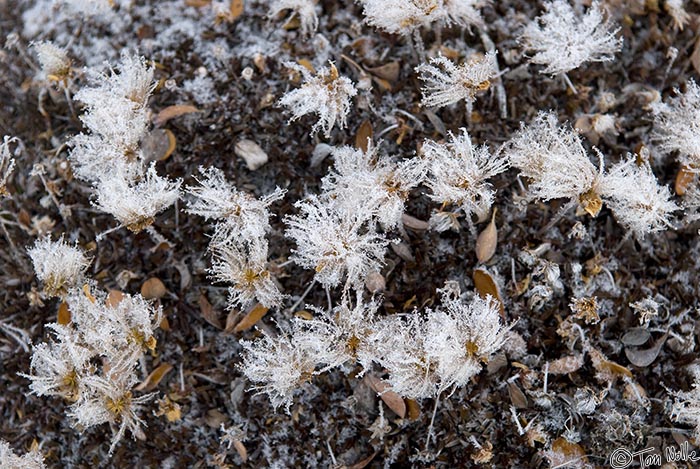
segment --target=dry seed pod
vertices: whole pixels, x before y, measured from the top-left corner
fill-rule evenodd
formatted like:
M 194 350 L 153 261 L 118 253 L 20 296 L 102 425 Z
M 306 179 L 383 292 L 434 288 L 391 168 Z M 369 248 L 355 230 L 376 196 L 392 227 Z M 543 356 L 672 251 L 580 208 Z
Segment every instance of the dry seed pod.
M 496 250 L 498 234 L 495 219 L 497 209 L 494 208 L 491 220 L 487 227 L 480 233 L 476 241 L 476 255 L 479 262 L 484 263 L 492 258 Z
M 145 299 L 150 300 L 162 298 L 166 293 L 167 291 L 165 286 L 161 280 L 155 277 L 151 277 L 144 282 L 141 289 L 141 294 Z

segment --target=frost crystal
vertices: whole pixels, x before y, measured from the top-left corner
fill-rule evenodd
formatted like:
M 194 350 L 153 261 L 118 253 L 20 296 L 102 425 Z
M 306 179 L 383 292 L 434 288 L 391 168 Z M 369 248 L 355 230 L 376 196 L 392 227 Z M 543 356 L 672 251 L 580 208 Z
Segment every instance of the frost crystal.
M 508 160 L 502 155 L 492 156 L 487 146 L 474 146 L 466 129 L 461 129 L 461 133 L 456 136 L 450 134 L 450 142 L 442 144 L 427 140 L 422 148 L 429 165 L 429 176 L 426 180 L 426 184 L 431 190 L 430 198 L 438 203 L 458 205 L 468 217 L 475 213 L 480 219 L 488 214 L 493 202 L 495 193 L 488 179 L 508 169 Z
M 477 93 L 488 89 L 490 85 L 490 80 L 497 75 L 496 52 L 490 52 L 483 56 L 473 57 L 465 63 L 458 66 L 448 59 L 442 56 L 435 57 L 430 60 L 430 64 L 420 64 L 415 70 L 419 73 L 419 77 L 425 84 L 422 90 L 423 95 L 422 104 L 429 107 L 443 107 L 464 100 L 470 105 L 475 100 Z
M 556 115 L 551 112 L 540 112 L 532 123 L 523 127 L 511 140 L 508 154 L 512 165 L 519 169 L 523 175 L 531 181 L 528 187 L 528 199 L 533 200 L 539 199 L 544 201 L 560 198 L 566 198 L 577 201 L 583 209 L 593 216 L 598 214 L 602 206 L 599 186 L 601 181 L 603 156 L 597 152 L 600 162 L 600 168 L 596 168 L 590 160 L 578 134 L 568 126 L 559 126 Z
M 97 187 L 97 197 L 95 205 L 101 210 L 112 215 L 124 226 L 136 233 L 151 225 L 157 214 L 172 205 L 178 198 L 181 181 L 172 181 L 157 175 L 154 162 L 147 171 L 144 178 L 136 182 L 132 182 L 117 173 L 113 177 L 103 179 Z
M 43 455 L 36 450 L 31 451 L 22 456 L 16 455 L 8 443 L 0 438 L 0 468 L 5 469 L 45 469 L 45 467 Z
M 346 119 L 351 107 L 351 98 L 356 95 L 357 91 L 350 79 L 340 76 L 334 64 L 330 63 L 330 68 L 323 68 L 314 76 L 304 67 L 291 63 L 285 63 L 287 67 L 302 74 L 305 83 L 299 88 L 286 93 L 280 100 L 280 105 L 290 108 L 292 115 L 291 122 L 307 114 L 312 113 L 316 114 L 319 118 L 318 122 L 312 127 L 312 134 L 322 129 L 326 138 L 330 138 L 330 133 L 336 122 L 341 129 L 346 126 Z
M 286 236 L 297 243 L 293 258 L 299 266 L 316 270 L 315 279 L 324 286 L 331 287 L 337 286 L 346 278 L 346 287 L 361 288 L 366 275 L 381 268 L 388 240 L 374 229 L 369 223 L 371 214 L 359 212 L 338 212 L 316 196 L 311 195 L 305 200 L 295 203 L 301 214 L 288 217 Z
M 347 146 L 333 149 L 334 167 L 323 180 L 324 199 L 339 212 L 349 213 L 359 211 L 376 216 L 383 227 L 391 230 L 400 224 L 404 210 L 404 204 L 411 190 L 417 187 L 424 180 L 426 169 L 425 162 L 418 158 L 414 158 L 397 161 L 379 154 L 371 143 L 365 151 Z
M 553 75 L 567 72 L 578 67 L 585 62 L 593 61 L 598 62 L 610 61 L 622 46 L 622 39 L 615 37 L 618 31 L 612 23 L 603 21 L 603 13 L 598 2 L 593 2 L 585 15 L 579 17 L 567 0 L 554 0 L 544 4 L 546 12 L 528 25 L 521 36 L 520 40 L 526 50 L 536 52 L 530 59 L 531 63 L 547 65 L 541 72 Z
M 694 380 L 691 391 L 679 391 L 675 393 L 675 399 L 669 416 L 676 422 L 684 424 L 689 424 L 694 426 L 694 438 L 700 438 L 700 374 L 697 369 L 693 369 Z
M 667 153 L 678 151 L 681 163 L 687 166 L 691 171 L 700 172 L 700 88 L 692 78 L 686 84 L 686 92 L 682 93 L 676 88 L 676 97 L 670 99 L 666 102 L 658 102 L 651 105 L 655 118 L 655 128 L 654 137 L 658 141 L 660 150 Z
M 647 234 L 654 233 L 672 227 L 670 219 L 671 213 L 680 209 L 671 199 L 671 193 L 667 186 L 660 186 L 648 163 L 638 165 L 634 157 L 630 156 L 626 161 L 622 161 L 611 168 L 609 174 L 605 176 L 601 190 L 604 199 L 611 209 L 616 219 L 640 240 Z
M 27 251 L 32 261 L 37 277 L 44 283 L 44 292 L 51 296 L 64 296 L 69 289 L 80 285 L 83 279 L 84 274 L 90 262 L 79 248 L 66 244 L 62 237 L 57 241 L 52 241 L 48 236 L 36 241 L 33 247 Z

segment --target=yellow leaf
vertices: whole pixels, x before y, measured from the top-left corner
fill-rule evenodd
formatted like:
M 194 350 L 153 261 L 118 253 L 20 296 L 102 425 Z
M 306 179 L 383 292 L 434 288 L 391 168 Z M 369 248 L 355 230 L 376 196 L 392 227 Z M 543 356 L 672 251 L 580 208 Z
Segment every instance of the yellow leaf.
M 138 391 L 145 391 L 147 392 L 155 389 L 168 372 L 172 370 L 173 366 L 167 363 L 163 363 L 154 370 L 149 374 L 147 378 L 135 387 L 134 389 Z
M 235 327 L 233 331 L 236 332 L 241 332 L 245 330 L 249 329 L 255 325 L 267 312 L 268 308 L 265 307 L 258 303 L 251 309 Z

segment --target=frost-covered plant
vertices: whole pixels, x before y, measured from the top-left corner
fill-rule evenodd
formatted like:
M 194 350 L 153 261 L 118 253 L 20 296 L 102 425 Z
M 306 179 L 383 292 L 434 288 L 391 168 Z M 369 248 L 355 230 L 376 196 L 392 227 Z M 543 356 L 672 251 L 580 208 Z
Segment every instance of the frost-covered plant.
M 69 412 L 72 426 L 81 431 L 107 422 L 114 428 L 110 454 L 128 429 L 132 435 L 142 437 L 141 425 L 145 425 L 138 415 L 138 410 L 152 395 L 133 397 L 133 388 L 138 381 L 137 366 L 145 351 L 154 350 L 156 345 L 155 332 L 161 317 L 161 310 L 152 308 L 141 296 L 123 295 L 119 298 L 109 297 L 103 292 L 93 292 L 87 284 L 82 288 L 71 290 L 65 300 L 70 316 L 69 324 L 52 323 L 48 326 L 53 332 L 53 341 L 36 345 L 33 351 L 29 375 L 21 375 L 31 380 L 30 388 L 33 394 L 44 396 L 60 396 L 70 403 Z
M 233 242 L 237 240 L 254 241 L 264 238 L 270 229 L 268 207 L 274 202 L 282 199 L 286 191 L 279 188 L 266 196 L 258 199 L 248 193 L 240 191 L 229 182 L 222 171 L 215 167 L 206 168 L 200 167 L 201 178 L 194 177 L 199 185 L 186 187 L 186 191 L 194 197 L 188 204 L 188 212 L 204 217 L 207 220 L 213 220 L 217 221 L 214 238 L 219 243 Z
M 379 305 L 375 300 L 364 304 L 358 294 L 356 306 L 350 306 L 345 297 L 342 304 L 329 312 L 310 306 L 308 308 L 319 316 L 311 319 L 294 318 L 290 327 L 284 329 L 277 338 L 266 334 L 260 339 L 253 341 L 241 341 L 245 351 L 241 368 L 245 375 L 256 385 L 253 389 L 268 395 L 274 408 L 284 404 L 288 412 L 296 391 L 316 375 L 347 364 L 359 363 L 363 368 L 363 372 L 371 368 L 374 359 L 376 347 L 371 338 L 376 326 L 375 314 Z
M 295 204 L 300 213 L 286 218 L 287 227 L 286 236 L 296 242 L 297 246 L 293 251 L 292 259 L 300 266 L 315 270 L 315 280 L 327 287 L 335 287 L 345 279 L 345 289 L 351 287 L 357 290 L 361 288 L 367 274 L 374 271 L 379 271 L 383 263 L 386 247 L 389 242 L 384 235 L 377 232 L 370 214 L 359 211 L 336 210 L 330 203 L 314 195 L 311 195 Z
M 340 76 L 334 64 L 330 62 L 330 68 L 321 68 L 315 76 L 305 67 L 292 63 L 286 63 L 285 66 L 301 74 L 305 81 L 300 88 L 288 92 L 280 99 L 279 104 L 289 108 L 293 115 L 291 122 L 307 114 L 312 113 L 317 115 L 319 120 L 312 128 L 312 134 L 322 129 L 326 138 L 330 137 L 331 130 L 337 124 L 342 130 L 346 125 L 346 119 L 351 107 L 351 98 L 356 95 L 357 91 L 351 80 L 344 76 Z
M 693 432 L 694 438 L 700 438 L 700 370 L 695 366 L 690 368 L 693 376 L 692 388 L 688 391 L 678 391 L 674 393 L 675 400 L 671 409 L 670 416 L 675 422 L 692 425 L 694 427 Z
M 121 225 L 136 233 L 151 225 L 154 221 L 157 214 L 171 206 L 179 198 L 180 180 L 172 181 L 157 174 L 155 168 L 155 163 L 151 163 L 143 178 L 133 181 L 117 173 L 100 181 L 96 186 L 97 194 L 95 206 L 101 210 L 112 215 L 119 221 Z
M 213 255 L 212 267 L 209 272 L 216 281 L 232 284 L 229 290 L 229 308 L 239 306 L 243 308 L 248 306 L 255 300 L 267 308 L 278 308 L 284 298 L 267 267 L 268 245 L 264 238 L 257 241 L 235 243 L 211 244 L 210 249 Z
M 467 217 L 476 214 L 479 219 L 487 216 L 493 203 L 495 192 L 488 179 L 506 170 L 509 165 L 507 158 L 501 154 L 492 155 L 486 145 L 480 146 L 473 145 L 466 129 L 462 128 L 457 136 L 450 134 L 450 141 L 446 143 L 438 143 L 427 139 L 422 148 L 429 167 L 429 175 L 426 179 L 426 184 L 431 190 L 430 198 L 438 203 L 455 205 L 461 208 Z
M 618 222 L 635 235 L 638 239 L 642 239 L 645 235 L 661 231 L 672 227 L 670 219 L 672 213 L 680 209 L 671 199 L 671 194 L 669 188 L 659 184 L 648 163 L 637 164 L 635 157 L 629 155 L 628 159 L 615 164 L 604 177 L 601 189 L 605 202 L 611 209 Z
M 155 86 L 153 79 L 154 69 L 147 65 L 144 58 L 123 53 L 119 67 L 119 73 L 104 74 L 89 69 L 87 73 L 93 86 L 81 89 L 74 98 L 86 105 L 86 111 L 81 118 L 90 133 L 76 135 L 68 144 L 73 147 L 70 156 L 76 175 L 94 185 L 96 193 L 96 205 L 100 210 L 112 214 L 124 226 L 137 233 L 153 223 L 155 215 L 172 205 L 179 197 L 180 181 L 171 181 L 156 174 L 154 163 L 147 167 L 146 158 L 140 146 L 149 126 L 148 99 Z
M 71 61 L 68 56 L 67 52 L 63 49 L 56 46 L 52 43 L 47 41 L 41 41 L 33 44 L 33 47 L 40 64 L 43 76 L 52 81 L 66 81 L 69 75 L 71 68 Z
M 80 286 L 83 281 L 85 272 L 90 262 L 78 247 L 67 244 L 62 237 L 57 241 L 52 241 L 49 236 L 36 240 L 35 245 L 28 250 L 37 278 L 44 283 L 44 292 L 50 296 L 64 296 L 69 289 Z
M 148 66 L 143 58 L 123 53 L 119 67 L 119 74 L 112 71 L 109 75 L 90 69 L 86 71 L 92 86 L 83 88 L 76 93 L 75 99 L 85 105 L 86 112 L 80 117 L 90 133 L 77 135 L 68 144 L 73 147 L 70 156 L 77 176 L 89 182 L 99 181 L 109 176 L 118 169 L 126 178 L 135 178 L 144 171 L 144 157 L 140 149 L 140 141 L 145 136 L 149 123 L 147 103 L 155 84 L 153 80 L 154 68 Z
M 684 6 L 685 0 L 666 0 L 664 3 L 664 8 L 668 13 L 671 17 L 673 21 L 674 27 L 682 31 L 685 25 L 690 21 L 690 17 L 689 13 L 685 10 Z
M 379 324 L 374 339 L 377 349 L 378 363 L 389 371 L 388 382 L 396 393 L 409 398 L 424 398 L 437 397 L 444 391 L 454 387 L 464 387 L 482 368 L 482 364 L 488 362 L 491 356 L 503 346 L 508 328 L 502 326 L 498 304 L 490 297 L 483 299 L 476 296 L 469 304 L 462 301 L 457 293 L 445 288 L 442 292 L 442 307 L 434 310 L 429 309 L 423 314 L 413 314 L 407 318 L 389 317 Z
M 7 189 L 7 185 L 15 167 L 15 159 L 14 159 L 10 149 L 10 144 L 20 142 L 16 137 L 12 137 L 5 135 L 0 146 L 0 196 L 8 196 L 9 192 Z
M 236 306 L 245 307 L 256 300 L 268 308 L 280 307 L 283 296 L 267 268 L 268 248 L 266 236 L 270 228 L 268 207 L 274 202 L 283 198 L 286 191 L 278 188 L 270 194 L 258 199 L 247 193 L 240 191 L 227 181 L 222 171 L 216 168 L 200 168 L 201 179 L 196 179 L 199 185 L 187 187 L 187 192 L 194 196 L 188 207 L 188 211 L 210 220 L 217 220 L 209 249 L 213 256 L 213 265 L 210 271 L 215 279 L 232 285 L 229 290 L 229 306 L 232 308 Z
M 522 175 L 529 180 L 527 196 L 529 200 L 540 200 L 547 201 L 552 199 L 565 198 L 577 203 L 592 216 L 597 216 L 602 206 L 600 186 L 603 169 L 603 155 L 595 148 L 599 161 L 599 168 L 592 163 L 578 133 L 568 126 L 559 126 L 557 116 L 552 112 L 540 112 L 528 126 L 522 125 L 520 131 L 516 133 L 509 143 L 508 155 L 512 165 L 520 170 Z
M 420 79 L 424 82 L 422 104 L 429 107 L 443 107 L 464 100 L 469 107 L 474 101 L 478 92 L 487 90 L 490 85 L 490 80 L 497 75 L 496 52 L 490 52 L 485 55 L 473 57 L 461 65 L 457 65 L 443 55 L 430 59 L 430 64 L 421 64 L 415 69 Z
M 522 126 L 520 131 L 510 140 L 509 157 L 513 166 L 517 167 L 530 182 L 527 195 L 530 200 L 546 200 L 566 198 L 592 216 L 597 216 L 605 202 L 609 205 L 616 219 L 629 231 L 639 239 L 670 226 L 670 214 L 678 209 L 667 187 L 659 185 L 648 163 L 639 164 L 631 157 L 617 164 L 606 174 L 604 170 L 602 154 L 596 149 L 600 163 L 598 169 L 591 162 L 578 134 L 567 126 L 559 126 L 555 114 L 550 112 L 541 112 L 529 126 Z
M 359 0 L 363 7 L 363 13 L 368 24 L 389 33 L 407 36 L 414 34 L 422 27 L 428 27 L 434 23 L 446 25 L 455 24 L 462 26 L 481 25 L 483 21 L 478 9 L 486 3 L 481 0 Z
M 664 102 L 657 102 L 651 105 L 655 120 L 655 127 L 654 136 L 661 150 L 666 153 L 677 151 L 679 155 L 679 161 L 691 171 L 700 172 L 700 88 L 692 78 L 686 84 L 686 91 L 682 94 L 679 89 L 675 90 L 676 96 Z
M 612 60 L 614 55 L 622 48 L 622 39 L 616 37 L 618 30 L 610 21 L 604 21 L 603 14 L 599 2 L 594 1 L 584 15 L 578 15 L 567 0 L 553 0 L 544 4 L 545 13 L 526 26 L 520 39 L 524 49 L 535 52 L 530 58 L 531 63 L 547 65 L 540 73 L 555 75 L 577 68 L 585 62 L 603 62 Z
M 8 442 L 0 439 L 0 468 L 5 469 L 45 469 L 44 458 L 42 454 L 36 448 L 23 455 L 19 456 L 13 451 Z
M 302 34 L 307 36 L 315 32 L 318 26 L 318 18 L 316 14 L 314 0 L 275 0 L 270 4 L 268 17 L 275 17 L 285 10 L 289 10 L 299 18 Z
M 375 146 L 369 143 L 366 150 L 346 146 L 333 149 L 334 166 L 322 181 L 323 197 L 325 201 L 340 213 L 350 213 L 354 211 L 360 211 L 374 216 L 385 229 L 395 229 L 399 224 L 404 211 L 404 204 L 410 192 L 424 181 L 426 170 L 425 161 L 420 158 L 411 158 L 398 161 L 380 154 Z
M 685 213 L 685 217 L 684 219 L 686 223 L 690 223 L 700 219 L 700 186 L 696 179 L 696 184 L 687 190 L 683 198 L 683 208 Z

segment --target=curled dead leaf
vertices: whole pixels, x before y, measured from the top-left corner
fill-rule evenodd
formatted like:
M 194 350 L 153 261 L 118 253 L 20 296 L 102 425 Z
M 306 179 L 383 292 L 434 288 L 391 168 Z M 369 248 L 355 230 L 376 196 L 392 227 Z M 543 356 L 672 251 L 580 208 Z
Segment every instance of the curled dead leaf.
M 169 120 L 183 115 L 192 113 L 197 112 L 201 112 L 197 107 L 190 105 L 172 105 L 165 108 L 158 113 L 153 119 L 154 125 L 161 126 Z
M 697 173 L 693 172 L 692 169 L 685 165 L 683 165 L 679 170 L 676 176 L 674 185 L 674 189 L 677 195 L 682 196 L 686 193 L 688 188 L 691 184 L 695 178 Z
M 173 366 L 167 363 L 162 363 L 147 376 L 145 380 L 138 384 L 134 389 L 138 391 L 143 391 L 147 392 L 151 391 L 156 388 L 165 376 L 172 370 Z
M 219 312 L 215 310 L 204 294 L 202 293 L 199 297 L 199 305 L 202 316 L 208 323 L 219 329 L 223 329 L 219 317 Z
M 485 299 L 489 295 L 492 297 L 498 302 L 501 316 L 505 319 L 505 310 L 499 288 L 495 280 L 488 271 L 481 269 L 476 269 L 473 273 L 473 279 L 478 295 Z
M 658 356 L 669 334 L 665 333 L 662 337 L 658 339 L 652 347 L 647 349 L 639 349 L 631 347 L 625 347 L 625 354 L 627 358 L 634 366 L 641 367 L 646 367 L 652 364 Z
M 258 303 L 249 311 L 233 329 L 234 332 L 241 332 L 249 329 L 255 325 L 268 311 L 269 309 Z

